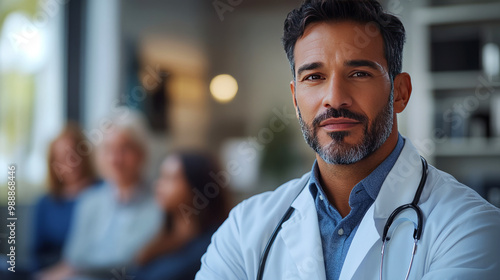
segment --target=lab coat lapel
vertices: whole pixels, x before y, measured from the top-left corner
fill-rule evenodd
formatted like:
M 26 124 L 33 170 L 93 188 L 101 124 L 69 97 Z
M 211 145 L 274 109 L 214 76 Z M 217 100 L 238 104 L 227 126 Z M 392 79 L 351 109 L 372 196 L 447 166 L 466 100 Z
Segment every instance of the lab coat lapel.
M 398 207 L 404 204 L 410 203 L 413 199 L 421 178 L 422 172 L 422 165 L 420 156 L 417 150 L 410 141 L 411 140 L 406 139 L 404 148 L 394 166 L 386 178 L 374 203 L 374 218 L 386 220 L 393 211 Z
M 351 244 L 348 252 L 344 261 L 344 264 L 339 279 L 351 279 L 365 257 L 374 244 L 380 239 L 380 235 L 375 225 L 375 222 L 373 218 L 374 209 L 373 204 L 368 210 L 358 228 Z
M 376 243 L 380 245 L 382 243 L 378 242 L 381 239 L 383 228 L 388 217 L 395 209 L 401 205 L 409 203 L 412 201 L 420 180 L 422 169 L 420 157 L 416 149 L 407 138 L 404 147 L 394 166 L 389 173 L 385 180 L 375 201 L 368 210 L 361 222 L 357 230 L 345 259 L 343 267 L 341 272 L 340 279 L 352 279 L 358 269 L 360 269 L 360 265 L 370 250 Z
M 308 279 L 317 279 L 321 280 L 326 279 L 321 239 L 320 235 L 316 208 L 308 187 L 305 187 L 300 194 L 291 205 L 296 209 L 289 220 L 283 224 L 281 236 L 287 248 L 297 267 L 298 276 L 293 278 Z

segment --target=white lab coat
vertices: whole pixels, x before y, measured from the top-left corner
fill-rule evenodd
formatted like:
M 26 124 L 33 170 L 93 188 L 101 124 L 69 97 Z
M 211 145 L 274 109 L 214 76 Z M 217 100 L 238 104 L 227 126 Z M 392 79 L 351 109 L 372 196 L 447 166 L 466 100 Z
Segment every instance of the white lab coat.
M 214 235 L 206 253 L 202 259 L 202 266 L 196 277 L 197 280 L 230 279 L 256 279 L 260 257 L 274 229 L 290 205 L 296 210 L 284 224 L 271 249 L 264 274 L 264 279 L 305 279 L 310 280 L 325 279 L 325 268 L 316 208 L 308 187 L 301 190 L 308 181 L 310 174 L 305 174 L 302 178 L 288 182 L 274 191 L 257 195 L 241 203 L 232 210 L 229 217 Z M 488 203 L 470 188 L 459 183 L 450 175 L 429 166 L 429 174 L 419 203 L 424 215 L 423 233 L 418 245 L 409 279 L 482 279 L 500 279 L 500 210 Z M 422 168 L 419 153 L 407 139 L 405 145 L 397 161 L 384 182 L 376 199 L 363 218 L 351 244 L 341 272 L 340 279 L 379 279 L 381 255 L 381 237 L 384 225 L 388 217 L 395 208 L 412 201 L 422 175 Z M 406 222 L 397 227 L 391 240 L 387 247 L 384 262 L 384 279 L 404 279 L 409 264 L 413 242 L 413 223 Z M 407 217 L 416 222 L 416 215 L 410 210 L 398 217 Z

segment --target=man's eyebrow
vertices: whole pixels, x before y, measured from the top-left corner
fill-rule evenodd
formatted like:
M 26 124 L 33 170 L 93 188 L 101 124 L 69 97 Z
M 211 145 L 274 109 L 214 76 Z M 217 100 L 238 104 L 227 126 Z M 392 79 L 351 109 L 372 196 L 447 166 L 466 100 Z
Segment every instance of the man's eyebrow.
M 305 64 L 299 67 L 297 71 L 297 75 L 300 76 L 302 72 L 309 70 L 312 70 L 317 69 L 323 66 L 323 63 L 319 62 L 313 62 L 311 63 Z
M 383 71 L 383 70 L 382 66 L 377 63 L 374 62 L 369 60 L 349 60 L 344 63 L 345 66 L 356 67 L 368 67 L 378 71 Z

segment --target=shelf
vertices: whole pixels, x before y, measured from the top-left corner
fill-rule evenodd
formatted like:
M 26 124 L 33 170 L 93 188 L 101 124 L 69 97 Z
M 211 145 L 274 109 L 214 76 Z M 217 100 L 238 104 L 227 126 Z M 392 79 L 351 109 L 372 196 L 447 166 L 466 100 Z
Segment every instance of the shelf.
M 431 89 L 437 90 L 458 89 L 466 89 L 475 88 L 479 85 L 495 87 L 500 87 L 500 81 L 488 81 L 482 71 L 452 71 L 448 72 L 429 72 L 431 83 Z
M 482 70 L 450 71 L 430 71 L 432 59 L 436 59 L 432 55 L 439 54 L 439 48 L 432 49 L 432 42 L 459 42 L 472 38 L 477 39 L 480 46 L 478 57 L 481 62 L 483 58 L 481 53 L 483 44 L 490 42 L 498 44 L 498 38 L 492 36 L 497 34 L 496 29 L 500 21 L 500 1 L 485 3 L 458 4 L 438 6 L 421 6 L 426 4 L 413 1 L 411 13 L 411 25 L 409 29 L 414 37 L 410 52 L 414 53 L 412 60 L 416 82 L 420 82 L 419 92 L 426 98 L 419 110 L 419 114 L 432 114 L 432 116 L 421 120 L 425 124 L 419 124 L 419 129 L 412 130 L 411 137 L 418 137 L 419 133 L 427 135 L 430 131 L 418 131 L 432 128 L 441 125 L 435 121 L 447 109 L 458 110 L 462 107 L 448 107 L 458 102 L 460 105 L 471 100 L 478 104 L 473 111 L 478 113 L 489 112 L 495 127 L 499 108 L 495 107 L 500 93 L 500 77 L 494 77 L 492 82 Z M 496 138 L 445 138 L 442 143 L 435 142 L 435 150 L 431 157 L 447 163 L 453 163 L 456 170 L 462 170 L 463 161 L 479 162 L 483 161 L 500 166 L 500 138 L 496 133 Z M 495 88 L 490 99 L 468 99 L 477 95 L 478 89 L 484 95 L 487 89 Z M 441 36 L 438 32 L 444 32 L 448 28 L 455 30 L 448 37 Z M 461 68 L 457 66 L 456 69 L 474 69 L 477 65 L 471 63 Z M 454 69 L 451 66 L 447 68 L 434 67 L 434 69 Z M 486 133 L 470 133 L 474 135 L 486 135 Z M 456 30 L 461 27 L 467 27 L 470 29 Z M 470 134 L 468 130 L 463 135 Z M 432 33 L 437 29 L 438 33 Z M 472 113 L 470 109 L 466 112 Z M 480 168 L 485 167 L 478 164 Z M 448 57 L 439 57 L 443 59 Z
M 414 14 L 414 18 L 417 22 L 428 25 L 441 24 L 465 23 L 470 22 L 498 21 L 500 17 L 500 3 L 484 3 L 482 4 L 468 4 L 452 6 L 430 7 L 418 8 Z
M 446 142 L 442 143 L 436 144 L 435 156 L 440 157 L 500 157 L 500 138 L 449 138 Z

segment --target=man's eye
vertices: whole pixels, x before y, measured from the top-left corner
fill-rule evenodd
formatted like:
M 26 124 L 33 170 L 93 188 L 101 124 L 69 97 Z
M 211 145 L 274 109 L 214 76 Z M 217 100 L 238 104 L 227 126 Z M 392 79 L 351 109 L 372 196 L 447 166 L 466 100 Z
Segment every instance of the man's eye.
M 305 78 L 305 80 L 317 80 L 321 79 L 321 76 L 320 75 L 312 74 L 314 75 L 310 75 Z
M 358 77 L 362 78 L 363 77 L 367 77 L 371 75 L 365 72 L 356 72 L 351 76 L 354 77 Z

